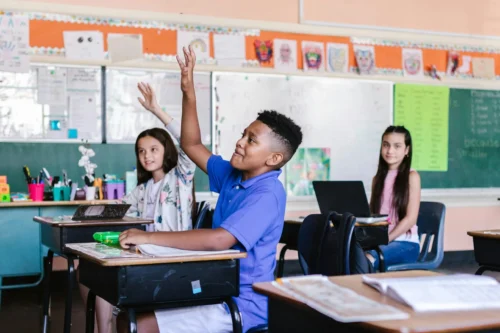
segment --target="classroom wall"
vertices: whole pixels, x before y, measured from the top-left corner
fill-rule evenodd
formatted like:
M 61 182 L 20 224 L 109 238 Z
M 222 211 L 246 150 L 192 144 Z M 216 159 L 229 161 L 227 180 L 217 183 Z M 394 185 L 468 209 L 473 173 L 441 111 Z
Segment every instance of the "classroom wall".
M 479 0 L 475 1 L 463 0 L 369 0 L 345 0 L 341 1 L 321 0 L 303 0 L 303 20 L 326 22 L 336 24 L 344 24 L 421 30 L 465 34 L 485 35 L 492 36 L 500 34 L 500 2 L 495 0 Z M 198 0 L 181 1 L 151 0 L 136 1 L 132 0 L 33 0 L 29 2 L 53 3 L 71 5 L 78 5 L 148 11 L 238 19 L 243 19 L 292 23 L 299 23 L 299 0 L 218 0 L 214 1 Z

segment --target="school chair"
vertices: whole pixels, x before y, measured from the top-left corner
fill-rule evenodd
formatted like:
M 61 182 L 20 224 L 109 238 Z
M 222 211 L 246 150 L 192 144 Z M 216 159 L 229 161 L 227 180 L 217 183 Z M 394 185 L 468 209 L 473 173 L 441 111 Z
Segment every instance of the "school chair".
M 305 275 L 313 274 L 334 275 L 346 275 L 370 272 L 371 264 L 370 266 L 361 247 L 357 242 L 354 233 L 356 218 L 350 213 L 339 214 L 335 212 L 330 212 L 327 216 L 319 214 L 313 214 L 306 217 L 300 227 L 298 245 L 299 263 Z
M 246 333 L 267 333 L 268 331 L 268 325 L 266 324 L 261 324 L 263 325 L 259 325 L 248 330 Z
M 212 228 L 212 213 L 213 213 L 210 208 L 210 203 L 207 201 L 196 202 L 197 207 L 196 212 L 197 210 L 197 214 L 195 218 L 193 218 L 193 229 L 195 229 L 208 228 L 208 229 Z
M 386 271 L 421 270 L 433 270 L 439 267 L 443 260 L 444 256 L 444 228 L 446 208 L 444 204 L 437 202 L 421 202 L 417 222 L 418 231 L 421 247 L 419 257 L 415 263 L 401 264 L 393 265 L 386 267 Z

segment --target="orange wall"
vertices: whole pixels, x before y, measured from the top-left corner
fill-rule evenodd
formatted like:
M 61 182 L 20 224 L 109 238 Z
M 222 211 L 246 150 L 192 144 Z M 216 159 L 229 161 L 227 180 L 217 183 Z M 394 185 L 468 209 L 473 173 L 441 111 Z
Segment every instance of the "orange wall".
M 333 22 L 341 24 L 348 24 L 411 29 L 465 34 L 494 35 L 500 36 L 500 1 L 496 0 L 403 0 L 304 0 L 304 20 L 313 21 Z M 187 0 L 183 1 L 163 0 L 56 0 L 33 0 L 29 2 L 38 2 L 113 8 L 206 16 L 226 18 L 295 23 L 299 23 L 299 0 Z

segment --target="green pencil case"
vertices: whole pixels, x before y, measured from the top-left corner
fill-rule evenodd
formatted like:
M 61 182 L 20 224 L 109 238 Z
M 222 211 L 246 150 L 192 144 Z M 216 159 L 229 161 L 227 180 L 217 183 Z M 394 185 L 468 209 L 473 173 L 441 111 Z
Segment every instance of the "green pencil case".
M 94 240 L 100 243 L 108 245 L 118 245 L 119 243 L 119 236 L 121 232 L 97 232 L 93 234 L 93 236 Z

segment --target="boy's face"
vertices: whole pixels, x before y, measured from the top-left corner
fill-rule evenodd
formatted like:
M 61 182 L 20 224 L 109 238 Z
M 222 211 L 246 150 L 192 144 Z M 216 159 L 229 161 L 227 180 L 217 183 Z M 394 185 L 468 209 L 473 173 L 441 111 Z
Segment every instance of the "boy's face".
M 238 170 L 246 172 L 250 174 L 251 177 L 268 171 L 269 167 L 272 167 L 274 153 L 272 149 L 272 144 L 274 139 L 272 130 L 266 125 L 260 121 L 256 120 L 249 125 L 244 131 L 241 138 L 237 141 L 235 150 L 230 160 L 231 165 Z

